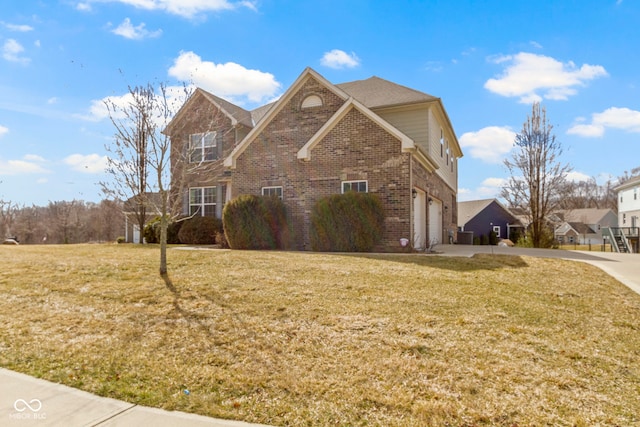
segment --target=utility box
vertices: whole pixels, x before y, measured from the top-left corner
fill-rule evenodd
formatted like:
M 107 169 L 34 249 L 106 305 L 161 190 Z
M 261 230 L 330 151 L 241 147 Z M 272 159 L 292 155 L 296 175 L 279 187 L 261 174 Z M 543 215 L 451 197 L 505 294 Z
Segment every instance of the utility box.
M 473 245 L 473 231 L 458 231 L 457 234 L 457 244 L 469 245 Z

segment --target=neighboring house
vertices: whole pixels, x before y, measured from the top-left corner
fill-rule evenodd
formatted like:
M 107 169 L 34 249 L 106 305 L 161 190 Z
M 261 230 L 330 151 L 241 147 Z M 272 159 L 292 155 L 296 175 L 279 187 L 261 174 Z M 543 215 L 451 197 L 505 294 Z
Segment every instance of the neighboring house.
M 582 209 L 564 210 L 555 212 L 554 217 L 558 219 L 554 231 L 554 236 L 557 241 L 561 243 L 592 244 L 603 244 L 603 239 L 602 228 L 618 227 L 618 219 L 615 213 L 610 209 L 599 209 L 591 208 L 589 209 Z
M 640 227 L 640 176 L 629 179 L 624 183 L 614 188 L 617 194 L 618 206 L 618 223 L 620 227 Z
M 618 232 L 625 235 L 630 250 L 635 253 L 640 253 L 640 247 L 640 176 L 636 176 L 628 180 L 615 188 L 617 194 L 618 206 L 618 224 L 619 228 Z
M 497 237 L 503 239 L 511 238 L 514 231 L 523 234 L 524 230 L 521 222 L 510 210 L 505 207 L 496 199 L 484 199 L 480 200 L 458 202 L 458 230 L 462 232 L 472 232 L 474 237 L 478 237 L 482 235 L 489 236 L 491 231 L 495 232 Z
M 137 208 L 135 198 L 133 197 L 126 200 L 123 204 L 123 211 L 125 218 L 125 243 L 144 243 L 143 230 L 140 230 L 139 222 L 137 218 Z M 157 208 L 159 205 L 159 197 L 158 193 L 149 193 L 150 202 L 147 204 L 145 218 L 145 224 L 160 214 Z
M 409 239 L 416 248 L 426 248 L 431 241 L 445 242 L 457 223 L 458 159 L 463 155 L 441 99 L 376 77 L 342 84 L 333 84 L 308 67 L 276 102 L 249 112 L 202 89 L 196 90 L 164 132 L 171 136 L 173 189 L 183 194 L 183 213 L 221 216 L 223 203 L 241 194 L 271 194 L 280 197 L 286 205 L 297 249 L 310 249 L 310 214 L 316 202 L 323 197 L 348 191 L 370 192 L 380 196 L 385 212 L 385 229 L 380 250 L 399 250 L 401 238 Z

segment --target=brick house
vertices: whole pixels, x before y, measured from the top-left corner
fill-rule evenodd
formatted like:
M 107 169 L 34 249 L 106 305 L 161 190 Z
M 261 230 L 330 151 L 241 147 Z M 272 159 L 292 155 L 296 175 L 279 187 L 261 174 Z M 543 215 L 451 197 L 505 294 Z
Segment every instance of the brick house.
M 183 213 L 220 216 L 225 202 L 241 194 L 274 194 L 281 197 L 287 207 L 294 238 L 293 246 L 301 250 L 309 249 L 310 213 L 316 201 L 322 197 L 351 190 L 375 193 L 381 198 L 385 211 L 385 228 L 381 250 L 400 250 L 402 238 L 408 239 L 417 248 L 425 248 L 431 241 L 444 242 L 457 226 L 457 191 L 458 159 L 463 155 L 441 99 L 376 77 L 342 84 L 333 84 L 308 67 L 276 102 L 248 111 L 198 88 L 164 131 L 171 137 L 173 189 L 183 194 Z

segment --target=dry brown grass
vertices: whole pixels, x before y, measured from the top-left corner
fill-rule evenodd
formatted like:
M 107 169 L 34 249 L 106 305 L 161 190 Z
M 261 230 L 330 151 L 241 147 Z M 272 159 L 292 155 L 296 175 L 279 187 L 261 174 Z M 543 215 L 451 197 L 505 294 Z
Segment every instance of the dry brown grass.
M 129 402 L 226 418 L 277 425 L 486 426 L 543 426 L 638 425 L 640 417 L 640 296 L 590 265 L 559 260 L 484 255 L 466 259 L 419 255 L 349 255 L 273 252 L 169 250 L 170 281 L 166 283 L 157 275 L 158 248 L 127 245 L 0 247 L 0 366 Z

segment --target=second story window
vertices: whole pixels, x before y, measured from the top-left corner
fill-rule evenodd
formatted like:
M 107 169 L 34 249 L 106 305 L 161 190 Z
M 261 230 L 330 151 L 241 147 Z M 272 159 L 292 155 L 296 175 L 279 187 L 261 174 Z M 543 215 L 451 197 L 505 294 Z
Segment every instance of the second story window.
M 189 161 L 192 163 L 199 163 L 205 161 L 212 161 L 217 159 L 216 132 L 207 132 L 203 133 L 191 134 L 189 141 Z

